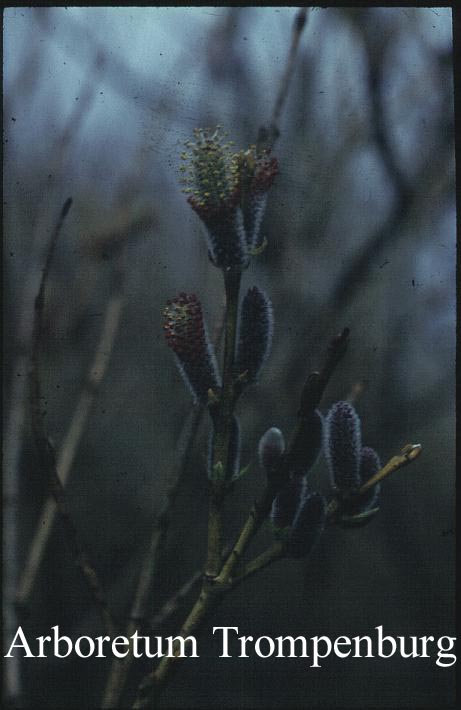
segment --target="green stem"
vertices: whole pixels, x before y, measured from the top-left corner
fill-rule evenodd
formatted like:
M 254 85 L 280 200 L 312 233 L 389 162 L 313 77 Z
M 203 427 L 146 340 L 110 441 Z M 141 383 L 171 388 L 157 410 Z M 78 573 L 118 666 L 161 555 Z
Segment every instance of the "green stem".
M 224 348 L 223 381 L 219 402 L 216 409 L 213 413 L 213 423 L 214 429 L 212 467 L 220 466 L 222 473 L 222 479 L 211 482 L 208 529 L 208 549 L 205 573 L 209 578 L 217 577 L 221 566 L 222 534 L 222 510 L 225 492 L 224 485 L 228 472 L 229 460 L 229 449 L 231 434 L 231 424 L 235 402 L 234 377 L 234 363 L 237 333 L 239 294 L 241 279 L 241 270 L 231 270 L 224 272 L 226 301 L 225 344 Z
M 230 463 L 229 450 L 233 412 L 237 395 L 234 388 L 234 363 L 237 333 L 239 297 L 241 278 L 241 270 L 228 270 L 224 274 L 226 302 L 225 338 L 222 387 L 218 404 L 211 412 L 214 427 L 212 465 L 214 470 L 219 466 L 222 472 L 221 478 L 211 482 L 209 509 L 207 558 L 205 568 L 205 574 L 200 595 L 179 632 L 181 638 L 190 635 L 201 623 L 217 599 L 221 597 L 228 586 L 216 583 L 222 564 L 222 511 L 225 494 L 225 482 Z M 176 666 L 177 656 L 163 658 L 155 670 L 146 676 L 140 686 L 133 708 L 137 709 L 146 707 L 159 697 L 172 671 Z M 175 654 L 179 647 L 178 643 L 174 650 Z
M 277 541 L 259 555 L 245 565 L 243 572 L 233 579 L 232 584 L 232 589 L 235 589 L 238 585 L 258 572 L 284 556 L 284 546 L 282 542 Z

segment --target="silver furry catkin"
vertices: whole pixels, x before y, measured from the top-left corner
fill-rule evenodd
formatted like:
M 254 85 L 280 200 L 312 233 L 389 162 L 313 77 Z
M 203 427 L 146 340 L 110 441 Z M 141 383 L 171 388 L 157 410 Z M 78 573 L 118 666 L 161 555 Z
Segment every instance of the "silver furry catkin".
M 348 401 L 339 401 L 332 406 L 325 418 L 324 429 L 324 450 L 330 474 L 332 486 L 338 493 L 348 495 L 359 489 L 361 484 L 360 472 L 361 450 L 361 427 L 360 420 L 353 406 Z
M 266 431 L 260 439 L 258 446 L 258 457 L 260 465 L 269 477 L 275 472 L 285 449 L 285 443 L 283 433 L 277 427 L 272 427 Z
M 258 287 L 254 286 L 248 290 L 241 305 L 240 312 L 237 350 L 235 368 L 236 373 L 242 380 L 243 386 L 255 382 L 270 352 L 273 334 L 273 316 L 272 305 L 267 295 Z

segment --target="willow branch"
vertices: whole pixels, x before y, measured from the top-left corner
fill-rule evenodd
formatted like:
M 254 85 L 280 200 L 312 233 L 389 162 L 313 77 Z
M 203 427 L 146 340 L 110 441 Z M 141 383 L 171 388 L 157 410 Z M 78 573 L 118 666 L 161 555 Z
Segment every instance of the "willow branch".
M 232 589 L 234 589 L 241 583 L 251 577 L 258 572 L 284 557 L 284 546 L 282 542 L 275 542 L 263 552 L 245 565 L 244 570 L 232 580 Z
M 336 367 L 345 353 L 348 345 L 349 329 L 344 329 L 342 333 L 332 339 L 328 348 L 322 369 L 309 375 L 304 385 L 301 395 L 300 407 L 298 411 L 298 420 L 286 450 L 275 473 L 268 482 L 266 489 L 260 501 L 255 502 L 228 559 L 222 569 L 217 581 L 225 585 L 229 583 L 234 569 L 269 513 L 274 499 L 287 477 L 298 451 L 305 439 L 311 415 L 318 406 L 325 389 Z
M 225 347 L 223 373 L 223 384 L 217 410 L 211 411 L 214 425 L 212 467 L 220 466 L 225 478 L 228 469 L 231 420 L 236 397 L 233 378 L 234 374 L 233 369 L 237 328 L 238 305 L 241 276 L 240 270 L 225 272 L 226 304 Z M 180 637 L 188 635 L 199 626 L 216 601 L 228 587 L 229 577 L 235 563 L 240 557 L 237 543 L 221 570 L 222 528 L 222 505 L 224 497 L 224 487 L 218 483 L 212 483 L 209 508 L 207 557 L 204 581 L 200 595 L 180 631 Z M 285 103 L 294 69 L 299 42 L 306 23 L 308 8 L 301 8 L 296 16 L 293 28 L 291 45 L 285 70 L 275 102 L 269 127 L 260 129 L 257 141 L 257 149 L 259 153 L 272 148 L 279 134 L 278 123 Z M 164 657 L 156 669 L 151 671 L 141 682 L 133 708 L 141 708 L 149 706 L 153 696 L 158 697 L 165 685 L 176 657 Z M 266 491 L 262 508 L 256 505 L 250 514 L 249 521 L 242 531 L 241 538 L 246 541 L 244 547 L 249 543 L 267 514 L 275 494 L 272 485 L 270 491 Z M 325 384 L 329 377 L 331 373 L 327 373 Z
M 57 507 L 60 520 L 62 524 L 68 546 L 72 555 L 74 562 L 79 569 L 90 592 L 93 601 L 102 619 L 106 633 L 112 636 L 114 629 L 112 619 L 108 609 L 107 602 L 100 582 L 78 537 L 76 528 L 68 509 L 63 486 L 58 475 L 55 452 L 46 434 L 40 404 L 42 398 L 39 371 L 39 359 L 43 322 L 43 313 L 46 283 L 55 249 L 64 221 L 73 201 L 69 198 L 64 204 L 50 242 L 38 293 L 35 303 L 32 344 L 31 365 L 29 376 L 32 431 L 40 467 L 48 482 Z
M 291 460 L 292 450 L 299 445 L 299 437 L 304 436 L 306 423 L 298 424 L 288 446 L 287 453 L 282 459 L 279 470 L 274 478 L 268 485 L 261 501 L 255 503 L 243 528 L 231 552 L 218 575 L 212 578 L 205 576 L 200 595 L 179 632 L 181 638 L 193 633 L 212 609 L 232 587 L 232 573 L 254 536 L 269 513 L 273 500 L 286 476 L 287 467 Z M 297 419 L 302 422 L 317 406 L 334 369 L 346 351 L 349 331 L 346 329 L 332 340 L 326 354 L 325 362 L 320 372 L 313 373 L 307 380 L 302 392 L 301 403 Z M 163 658 L 156 669 L 152 670 L 141 682 L 133 708 L 138 709 L 151 705 L 152 700 L 159 697 L 170 675 L 177 666 L 177 656 Z M 312 385 L 315 378 L 315 387 Z
M 411 463 L 419 457 L 422 449 L 421 445 L 417 444 L 408 444 L 402 449 L 400 454 L 392 457 L 381 469 L 364 484 L 355 495 L 358 497 L 362 495 L 379 482 L 392 473 Z M 283 541 L 276 541 L 262 553 L 246 564 L 242 572 L 232 579 L 232 589 L 234 589 L 241 583 L 268 566 L 285 557 L 285 547 Z M 332 523 L 340 506 L 340 502 L 335 498 L 329 504 L 327 508 L 327 519 Z
M 393 456 L 381 469 L 362 485 L 356 495 L 359 496 L 365 493 L 382 480 L 399 469 L 408 465 L 418 458 L 422 451 L 421 444 L 408 444 L 402 448 L 400 454 Z M 341 502 L 336 498 L 329 503 L 327 510 L 327 516 L 331 519 L 340 508 Z
M 180 588 L 177 592 L 170 597 L 152 619 L 150 623 L 150 628 L 153 630 L 161 629 L 166 623 L 179 609 L 181 605 L 188 595 L 199 583 L 202 579 L 202 571 L 196 571 Z

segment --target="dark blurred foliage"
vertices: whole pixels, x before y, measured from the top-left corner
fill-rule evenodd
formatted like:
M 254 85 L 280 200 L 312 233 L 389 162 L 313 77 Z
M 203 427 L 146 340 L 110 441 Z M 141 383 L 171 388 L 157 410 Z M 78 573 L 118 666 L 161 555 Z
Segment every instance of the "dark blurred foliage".
M 304 659 L 220 659 L 210 626 L 226 624 L 250 635 L 367 635 L 380 623 L 389 635 L 454 635 L 454 333 L 455 227 L 451 17 L 447 8 L 311 9 L 275 151 L 281 166 L 262 227 L 269 245 L 244 274 L 244 289 L 257 284 L 271 296 L 275 315 L 274 348 L 258 383 L 243 394 L 238 413 L 243 431 L 242 464 L 252 462 L 252 470 L 230 497 L 226 521 L 229 539 L 237 532 L 264 480 L 256 455 L 258 438 L 272 425 L 288 436 L 295 419 L 302 379 L 319 364 L 328 340 L 346 325 L 351 328 L 351 346 L 328 388 L 321 410 L 356 390 L 364 444 L 375 448 L 384 462 L 407 442 L 422 443 L 422 458 L 384 483 L 381 513 L 364 529 L 328 528 L 309 561 L 280 561 L 228 596 L 199 639 L 201 659 L 187 661 L 163 699 L 165 707 L 443 707 L 454 703 L 454 671 L 437 667 L 434 660 L 328 659 L 321 670 L 310 669 Z M 4 300 L 4 405 L 10 445 L 19 457 L 17 467 L 6 461 L 9 485 L 18 485 L 18 497 L 4 519 L 13 524 L 13 545 L 7 549 L 9 581 L 22 568 L 46 492 L 30 439 L 25 382 L 30 321 L 47 239 L 65 198 L 74 197 L 48 282 L 45 337 L 41 363 L 48 434 L 60 447 L 95 349 L 115 269 L 123 271 L 124 309 L 108 371 L 96 398 L 67 486 L 69 505 L 118 619 L 128 614 L 137 572 L 173 471 L 176 444 L 191 403 L 161 333 L 161 312 L 166 300 L 181 290 L 197 293 L 212 331 L 218 329 L 224 301 L 220 274 L 208 260 L 202 227 L 178 188 L 178 156 L 193 127 L 224 124 L 239 147 L 255 141 L 259 126 L 268 121 L 289 44 L 294 8 L 217 8 L 15 8 L 5 15 L 4 122 L 5 137 Z M 174 507 L 171 533 L 152 595 L 151 613 L 202 564 L 205 549 L 207 425 L 205 418 L 188 464 L 188 477 Z M 46 633 L 54 623 L 70 636 L 103 632 L 56 524 L 23 624 L 30 637 Z M 103 661 L 31 659 L 22 665 L 24 695 L 30 707 L 94 707 L 99 702 L 109 664 Z M 326 463 L 322 457 L 311 474 L 313 487 L 328 493 Z M 139 662 L 129 686 L 132 693 L 146 667 Z M 185 611 L 174 616 L 166 631 L 176 633 Z M 271 534 L 266 530 L 253 549 L 263 549 Z

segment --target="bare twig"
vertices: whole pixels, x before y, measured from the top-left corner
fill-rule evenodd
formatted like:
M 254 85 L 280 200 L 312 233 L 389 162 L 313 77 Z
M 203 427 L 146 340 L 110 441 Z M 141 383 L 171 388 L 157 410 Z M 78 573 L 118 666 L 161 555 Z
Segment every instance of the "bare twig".
M 57 461 L 57 470 L 62 486 L 66 484 L 96 396 L 106 372 L 119 326 L 123 305 L 122 274 L 118 267 L 113 277 L 112 292 L 107 307 L 100 337 L 69 427 L 58 454 Z M 28 603 L 49 537 L 52 531 L 57 509 L 54 498 L 50 497 L 46 501 L 42 509 L 19 584 L 16 601 L 19 606 L 24 606 Z
M 232 589 L 234 589 L 244 581 L 248 579 L 258 572 L 270 565 L 274 562 L 283 558 L 284 554 L 284 546 L 282 542 L 276 541 L 262 553 L 246 564 L 242 572 L 232 579 Z
M 165 624 L 178 610 L 185 599 L 194 587 L 198 585 L 202 578 L 202 572 L 198 570 L 187 580 L 175 594 L 173 594 L 155 615 L 150 623 L 150 628 L 153 630 L 161 629 Z
M 103 622 L 106 633 L 113 635 L 114 627 L 102 587 L 96 573 L 89 560 L 79 540 L 75 526 L 68 509 L 63 487 L 57 472 L 55 452 L 47 436 L 40 407 L 41 397 L 41 390 L 39 372 L 39 355 L 41 340 L 45 291 L 47 279 L 58 238 L 64 221 L 73 200 L 69 198 L 65 203 L 60 214 L 56 227 L 51 238 L 35 304 L 32 344 L 31 367 L 29 375 L 32 430 L 40 467 L 46 477 L 55 500 L 58 512 L 74 562 L 79 569 L 87 585 L 94 603 L 99 612 Z
M 222 509 L 226 488 L 225 482 L 227 477 L 231 431 L 231 419 L 236 401 L 236 393 L 234 385 L 234 362 L 236 342 L 241 273 L 240 269 L 231 269 L 224 273 L 226 300 L 225 327 L 224 331 L 225 337 L 223 365 L 223 382 L 218 403 L 215 409 L 211 412 L 213 420 L 212 463 L 213 468 L 221 465 L 224 475 L 218 480 L 210 482 L 207 559 L 205 569 L 205 573 L 210 579 L 217 576 L 221 565 L 222 537 Z
M 300 40 L 304 29 L 308 19 L 309 8 L 303 7 L 298 10 L 293 23 L 291 43 L 286 63 L 274 104 L 272 115 L 268 127 L 262 126 L 259 130 L 257 141 L 257 151 L 260 153 L 265 150 L 271 150 L 280 134 L 279 124 L 281 115 L 287 98 L 289 89 L 296 65 L 296 61 Z

